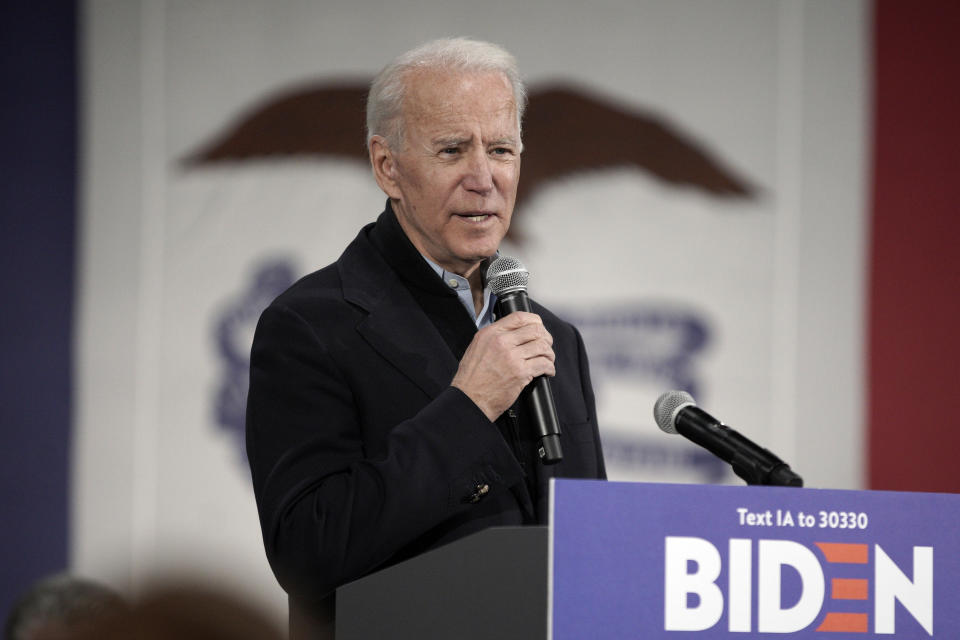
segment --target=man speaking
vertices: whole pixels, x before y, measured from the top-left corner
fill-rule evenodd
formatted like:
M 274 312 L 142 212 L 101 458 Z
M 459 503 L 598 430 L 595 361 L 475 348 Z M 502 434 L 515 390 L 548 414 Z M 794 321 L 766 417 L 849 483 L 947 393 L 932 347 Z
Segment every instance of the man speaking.
M 465 39 L 434 41 L 400 56 L 375 77 L 367 103 L 368 150 L 375 180 L 388 197 L 385 212 L 363 229 L 335 263 L 301 279 L 263 311 L 253 342 L 247 414 L 247 448 L 267 556 L 277 579 L 290 596 L 292 637 L 332 637 L 334 592 L 338 586 L 383 567 L 490 526 L 546 523 L 549 477 L 604 478 L 605 473 L 586 354 L 578 331 L 533 301 L 530 312 L 516 311 L 494 321 L 495 297 L 485 282 L 486 269 L 510 225 L 520 172 L 525 91 L 512 56 L 496 45 Z M 520 393 L 537 377 L 549 376 L 561 431 L 563 461 L 549 466 L 539 462 L 536 428 Z

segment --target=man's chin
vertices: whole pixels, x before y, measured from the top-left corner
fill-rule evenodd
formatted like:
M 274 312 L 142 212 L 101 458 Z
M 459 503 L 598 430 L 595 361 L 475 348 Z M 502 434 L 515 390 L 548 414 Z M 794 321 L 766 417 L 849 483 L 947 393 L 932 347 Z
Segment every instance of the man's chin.
M 465 262 L 473 264 L 481 262 L 495 255 L 499 247 L 499 243 L 497 244 L 472 248 L 472 250 L 460 253 L 459 256 Z
M 448 260 L 446 265 L 441 265 L 447 270 L 465 276 L 479 266 L 483 261 L 489 259 L 497 253 L 497 247 L 490 249 L 473 249 L 469 251 L 458 251 Z

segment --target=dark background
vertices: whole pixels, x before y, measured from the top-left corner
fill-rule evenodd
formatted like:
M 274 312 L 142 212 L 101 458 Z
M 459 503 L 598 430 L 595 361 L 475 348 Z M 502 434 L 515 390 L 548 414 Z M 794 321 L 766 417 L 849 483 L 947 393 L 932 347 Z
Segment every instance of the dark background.
M 68 565 L 69 495 L 68 491 L 72 387 L 72 337 L 76 254 L 78 113 L 77 7 L 73 1 L 3 1 L 0 11 L 0 213 L 0 427 L 0 559 L 0 614 L 4 619 L 12 602 L 36 577 L 64 569 Z

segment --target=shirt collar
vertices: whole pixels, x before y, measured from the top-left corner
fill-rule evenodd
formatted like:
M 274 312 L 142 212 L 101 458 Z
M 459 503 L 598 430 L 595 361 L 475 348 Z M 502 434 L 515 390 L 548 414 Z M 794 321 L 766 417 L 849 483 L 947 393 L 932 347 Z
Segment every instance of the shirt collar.
M 493 312 L 496 301 L 496 297 L 491 290 L 484 276 L 484 305 L 479 314 L 476 313 L 470 284 L 468 280 L 458 274 L 447 271 L 421 253 L 424 260 L 450 289 L 454 291 L 475 322 L 478 328 L 482 328 L 490 324 L 493 320 Z M 485 276 L 486 268 L 492 258 L 484 261 L 481 267 L 481 275 Z M 496 253 L 494 257 L 500 254 Z

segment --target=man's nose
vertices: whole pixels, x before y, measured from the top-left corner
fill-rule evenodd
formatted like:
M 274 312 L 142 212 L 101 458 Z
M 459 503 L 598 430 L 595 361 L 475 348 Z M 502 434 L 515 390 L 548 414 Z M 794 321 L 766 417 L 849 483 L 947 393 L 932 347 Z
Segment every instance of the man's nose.
M 494 188 L 492 165 L 492 161 L 484 149 L 478 149 L 469 154 L 467 170 L 464 179 L 463 184 L 466 189 L 482 194 L 490 192 Z

